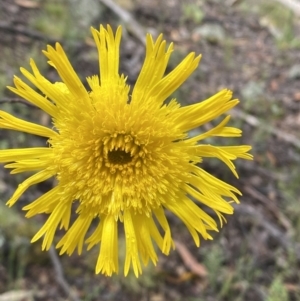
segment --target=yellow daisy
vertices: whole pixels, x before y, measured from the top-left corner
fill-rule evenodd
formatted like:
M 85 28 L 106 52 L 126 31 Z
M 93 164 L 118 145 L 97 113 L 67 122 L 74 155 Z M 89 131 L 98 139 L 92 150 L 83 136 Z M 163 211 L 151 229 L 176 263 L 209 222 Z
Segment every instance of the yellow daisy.
M 185 81 L 198 66 L 201 57 L 191 53 L 170 73 L 164 75 L 174 44 L 166 48 L 166 42 L 161 35 L 154 41 L 149 33 L 146 38 L 146 55 L 140 74 L 131 92 L 124 75 L 119 75 L 119 49 L 121 37 L 121 26 L 114 34 L 110 26 L 100 26 L 100 30 L 91 29 L 98 50 L 100 73 L 86 79 L 90 89 L 86 89 L 76 73 L 59 42 L 54 47 L 48 46 L 44 53 L 61 78 L 61 82 L 52 83 L 42 76 L 33 60 L 30 61 L 32 72 L 21 68 L 21 73 L 41 92 L 37 92 L 19 78 L 14 78 L 15 87 L 8 87 L 11 91 L 48 113 L 52 118 L 53 125 L 52 129 L 17 118 L 0 110 L 0 128 L 16 130 L 48 138 L 48 145 L 44 147 L 0 150 L 0 161 L 15 174 L 29 171 L 35 173 L 21 183 L 7 204 L 11 207 L 29 187 L 55 176 L 57 182 L 55 187 L 25 207 L 27 218 L 44 212 L 50 216 L 32 240 L 34 242 L 43 237 L 42 249 L 49 250 L 57 228 L 64 228 L 66 232 L 56 246 L 61 249 L 60 253 L 72 254 L 77 247 L 79 255 L 85 242 L 88 250 L 96 245 L 101 244 L 95 273 L 102 273 L 108 276 L 118 272 L 118 225 L 123 223 L 126 242 L 126 253 L 124 271 L 126 276 L 131 266 L 136 276 L 142 273 L 141 261 L 147 266 L 149 259 L 156 265 L 158 258 L 153 241 L 164 254 L 168 254 L 174 245 L 170 228 L 165 213 L 165 209 L 179 217 L 187 227 L 198 247 L 200 243 L 199 234 L 205 239 L 212 239 L 209 230 L 218 231 L 217 223 L 202 207 L 212 209 L 220 219 L 222 226 L 223 214 L 233 214 L 232 202 L 238 202 L 236 195 L 241 193 L 236 188 L 216 178 L 201 168 L 202 158 L 213 157 L 222 160 L 237 177 L 233 161 L 238 158 L 251 159 L 250 146 L 215 146 L 200 143 L 203 139 L 214 136 L 229 137 L 240 137 L 241 130 L 226 126 L 231 116 L 226 116 L 218 125 L 195 136 L 190 136 L 189 131 L 202 125 L 225 113 L 238 103 L 229 90 L 223 90 L 202 102 L 183 107 L 174 99 L 166 102 L 167 98 Z M 71 225 L 70 218 L 75 202 L 77 218 Z M 91 225 L 95 219 L 98 223 L 95 229 Z

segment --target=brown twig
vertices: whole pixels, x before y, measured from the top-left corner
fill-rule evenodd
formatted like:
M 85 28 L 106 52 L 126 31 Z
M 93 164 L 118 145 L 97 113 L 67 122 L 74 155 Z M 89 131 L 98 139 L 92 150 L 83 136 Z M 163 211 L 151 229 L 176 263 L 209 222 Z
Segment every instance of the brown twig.
M 71 288 L 69 284 L 67 282 L 64 276 L 62 267 L 60 262 L 56 251 L 54 247 L 52 245 L 49 251 L 50 258 L 54 268 L 56 275 L 56 280 L 67 296 L 73 301 L 80 301 L 80 300 L 77 295 Z
M 5 22 L 0 22 L 0 30 L 13 34 L 19 34 L 36 40 L 45 41 L 53 44 L 56 42 L 60 42 L 59 39 L 54 39 L 50 37 L 48 37 L 41 33 L 36 31 L 30 30 L 27 28 L 21 27 L 17 27 Z
M 285 6 L 291 10 L 297 15 L 300 16 L 300 5 L 299 1 L 291 0 L 275 0 Z
M 208 273 L 204 265 L 203 265 L 197 261 L 197 260 L 184 244 L 178 241 L 173 241 L 175 242 L 175 246 L 177 251 L 181 257 L 186 267 L 192 272 L 202 278 L 203 278 L 207 277 Z
M 0 99 L 0 104 L 3 103 L 20 103 L 25 105 L 31 108 L 39 109 L 38 108 L 38 107 L 25 100 L 17 98 L 2 98 L 4 99 Z
M 281 224 L 285 229 L 291 233 L 292 233 L 292 227 L 290 221 L 284 215 L 277 206 L 276 203 L 260 192 L 253 187 L 248 185 L 244 186 L 244 191 L 248 193 L 252 197 L 262 203 L 274 216 Z
M 134 19 L 130 13 L 111 0 L 98 0 L 105 5 L 115 13 L 124 22 L 126 27 L 128 31 L 138 39 L 142 44 L 143 45 L 145 45 L 145 33 L 143 27 Z
M 277 181 L 287 182 L 289 181 L 289 177 L 287 174 L 276 171 L 272 171 L 264 167 L 259 165 L 260 164 L 255 164 L 255 162 L 251 161 L 246 161 L 248 162 L 243 162 L 243 164 L 240 164 L 239 167 L 240 170 L 246 169 L 247 171 L 254 172 L 257 174 L 261 174 L 263 176 L 273 180 L 279 180 Z
M 238 214 L 253 216 L 258 224 L 267 231 L 270 236 L 278 241 L 281 246 L 286 250 L 294 249 L 295 251 L 296 256 L 300 261 L 300 246 L 299 242 L 298 244 L 292 241 L 291 238 L 282 231 L 275 225 L 274 225 L 270 222 L 257 210 L 251 206 L 249 205 L 245 205 L 241 204 L 233 207 L 235 207 L 235 212 L 240 213 Z

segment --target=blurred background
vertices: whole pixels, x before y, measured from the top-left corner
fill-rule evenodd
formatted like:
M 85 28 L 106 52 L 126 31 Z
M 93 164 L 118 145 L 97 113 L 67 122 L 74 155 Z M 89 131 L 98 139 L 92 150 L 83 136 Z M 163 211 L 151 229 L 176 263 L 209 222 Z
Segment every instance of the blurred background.
M 59 79 L 40 51 L 58 41 L 63 45 L 75 69 L 82 79 L 98 73 L 98 56 L 89 28 L 109 23 L 114 29 L 121 24 L 124 32 L 121 47 L 121 72 L 128 76 L 128 84 L 134 84 L 144 58 L 145 33 L 149 32 L 156 36 L 162 32 L 168 42 L 174 41 L 175 49 L 167 70 L 172 70 L 188 52 L 202 53 L 203 57 L 200 66 L 182 87 L 174 95 L 182 105 L 198 102 L 224 88 L 233 89 L 235 97 L 240 98 L 240 105 L 231 112 L 233 125 L 243 129 L 242 139 L 216 139 L 208 142 L 221 145 L 248 144 L 253 146 L 254 162 L 237 161 L 237 167 L 240 179 L 236 179 L 222 163 L 214 160 L 205 160 L 203 164 L 207 171 L 239 188 L 243 194 L 233 216 L 228 216 L 228 223 L 214 237 L 213 241 L 202 241 L 201 247 L 197 248 L 184 225 L 174 217 L 169 217 L 177 247 L 168 257 L 161 254 L 157 267 L 149 265 L 137 280 L 131 273 L 126 279 L 121 270 L 120 275 L 109 278 L 93 274 L 98 254 L 98 247 L 84 254 L 58 257 L 54 250 L 42 253 L 40 241 L 30 245 L 30 239 L 45 221 L 46 216 L 40 216 L 27 220 L 21 208 L 51 188 L 51 181 L 37 185 L 29 190 L 11 210 L 4 205 L 25 175 L 10 176 L 8 171 L 0 165 L 0 301 L 85 300 L 89 301 L 120 300 L 162 301 L 166 300 L 203 301 L 235 300 L 248 301 L 279 301 L 300 300 L 300 63 L 300 1 L 294 0 L 186 0 L 143 0 L 0 0 L 0 109 L 25 119 L 49 126 L 51 120 L 44 112 L 23 103 L 4 87 L 12 84 L 13 75 L 20 75 L 19 67 L 29 68 L 29 58 L 34 58 L 43 74 L 53 82 Z M 45 145 L 45 141 L 38 137 L 0 129 L 0 149 Z M 125 243 L 120 237 L 120 266 L 123 265 Z

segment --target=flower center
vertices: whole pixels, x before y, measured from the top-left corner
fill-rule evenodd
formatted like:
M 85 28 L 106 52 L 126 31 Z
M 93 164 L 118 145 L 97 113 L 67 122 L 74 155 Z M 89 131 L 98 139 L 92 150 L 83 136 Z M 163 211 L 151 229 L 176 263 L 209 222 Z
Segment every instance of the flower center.
M 130 135 L 119 134 L 115 134 L 110 136 L 104 137 L 102 140 L 102 151 L 101 151 L 104 161 L 105 166 L 110 172 L 112 174 L 116 173 L 117 171 L 121 171 L 123 176 L 128 172 L 131 174 L 133 170 L 132 168 L 139 168 L 141 165 L 142 156 L 145 156 L 143 150 L 140 145 L 137 144 L 134 138 Z
M 118 149 L 114 149 L 114 150 L 108 152 L 107 157 L 109 162 L 113 164 L 119 164 L 121 165 L 129 163 L 132 161 L 132 157 L 130 153 L 125 151 L 125 150 Z

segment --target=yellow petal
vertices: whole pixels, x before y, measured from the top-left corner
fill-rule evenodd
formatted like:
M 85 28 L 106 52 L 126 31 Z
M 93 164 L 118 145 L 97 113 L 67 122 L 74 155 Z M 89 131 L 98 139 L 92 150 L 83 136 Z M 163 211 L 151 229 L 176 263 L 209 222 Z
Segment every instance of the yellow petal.
M 114 84 L 117 79 L 118 81 L 119 75 L 119 50 L 121 38 L 122 30 L 121 26 L 118 27 L 115 36 L 114 35 L 112 30 L 110 26 L 107 26 L 107 30 L 100 24 L 100 30 L 98 31 L 92 27 L 91 29 L 93 37 L 96 43 L 97 48 L 99 57 L 99 65 L 101 80 L 101 85 Z
M 238 175 L 235 169 L 235 168 L 234 164 L 230 161 L 235 160 L 239 157 L 244 158 L 251 160 L 252 156 L 246 153 L 251 147 L 247 146 L 225 147 L 220 147 L 209 145 L 197 145 L 195 148 L 196 154 L 202 157 L 214 157 L 219 159 L 225 163 L 230 169 L 238 179 Z
M 33 202 L 22 208 L 22 210 L 24 210 L 29 211 L 26 213 L 26 217 L 29 218 L 38 214 L 45 213 L 51 213 L 58 204 L 60 200 L 59 194 L 62 192 L 60 186 L 57 186 L 52 189 L 46 193 L 42 195 L 37 199 Z
M 80 102 L 80 101 L 84 103 L 88 101 L 89 97 L 87 92 L 85 88 L 77 74 L 74 70 L 65 53 L 62 47 L 59 43 L 56 43 L 55 48 L 48 45 L 47 50 L 42 52 L 48 57 L 56 69 L 64 83 L 67 85 L 68 89 L 76 99 Z
M 33 59 L 30 60 L 30 65 L 32 69 L 33 73 L 32 74 L 24 68 L 20 69 L 23 75 L 45 95 L 54 102 L 59 109 L 63 108 L 67 111 L 71 100 L 69 96 L 69 91 L 64 83 L 52 83 L 42 76 L 37 67 Z
M 2 128 L 20 131 L 40 136 L 45 137 L 52 137 L 53 135 L 57 135 L 57 133 L 50 129 L 46 127 L 29 122 L 23 120 L 13 116 L 10 114 L 3 111 L 0 111 L 0 128 Z
M 228 196 L 232 198 L 236 201 L 235 196 L 236 198 L 235 194 L 241 195 L 241 192 L 236 188 L 215 177 L 203 169 L 198 166 L 194 166 L 192 170 L 192 171 L 195 176 L 191 177 L 191 181 L 190 182 L 201 190 L 203 185 L 209 190 L 213 190 L 220 193 L 219 194 L 219 195 Z M 192 180 L 198 177 L 198 181 L 196 185 L 194 181 Z
M 147 97 L 154 97 L 153 102 L 160 104 L 164 101 L 188 78 L 197 67 L 201 59 L 201 55 L 195 57 L 195 53 L 190 53 L 177 67 L 164 77 L 152 88 Z
M 44 97 L 32 89 L 31 87 L 26 84 L 19 78 L 15 76 L 14 79 L 14 83 L 16 87 L 16 88 L 7 86 L 7 88 L 16 94 L 27 100 L 29 102 L 35 105 L 43 110 L 53 117 L 56 117 L 58 113 L 56 108 L 55 105 L 51 103 L 48 99 Z
M 10 162 L 24 160 L 31 159 L 35 159 L 40 158 L 38 159 L 48 158 L 52 155 L 53 151 L 51 150 L 53 149 L 40 147 L 41 148 L 32 148 L 18 149 L 14 149 L 0 150 L 0 163 Z
M 221 212 L 228 214 L 232 214 L 233 212 L 233 208 L 228 202 L 221 198 L 218 194 L 210 193 L 209 196 L 200 193 L 189 185 L 185 185 L 185 191 L 196 200 L 204 204 L 210 208 L 216 211 Z M 198 187 L 202 187 L 200 186 L 195 186 Z
M 64 202 L 60 202 L 54 209 L 53 211 L 43 226 L 35 235 L 32 239 L 31 241 L 32 243 L 36 241 L 42 237 L 44 235 L 45 235 L 43 240 L 42 247 L 43 250 L 49 250 L 52 244 L 55 232 L 56 232 L 58 226 L 61 222 L 64 217 L 71 209 L 71 202 L 68 203 Z
M 173 250 L 175 247 L 175 245 L 172 239 L 171 235 L 171 231 L 167 220 L 163 209 L 162 207 L 158 207 L 153 210 L 153 212 L 159 223 L 165 232 L 164 241 L 163 240 L 163 245 L 161 248 L 160 244 L 158 244 L 165 255 L 168 255 L 172 246 Z
M 171 53 L 173 49 L 173 44 L 171 43 L 167 50 L 165 50 L 166 44 L 166 40 L 162 41 L 163 35 L 161 34 L 154 43 L 150 34 L 148 34 L 146 38 L 146 54 L 144 62 L 141 70 L 133 90 L 132 97 L 132 101 L 133 105 L 136 102 L 141 104 L 146 101 L 149 101 L 149 97 L 148 93 L 162 78 L 165 72 Z
M 118 224 L 113 215 L 109 216 L 106 216 L 99 222 L 103 225 L 100 227 L 104 230 L 101 230 L 101 247 L 99 255 L 96 266 L 96 274 L 101 273 L 107 275 L 105 276 L 110 276 L 114 273 L 118 273 Z
M 68 230 L 67 232 L 61 239 L 56 246 L 56 248 L 61 248 L 60 252 L 60 256 L 61 255 L 66 252 L 70 256 L 74 251 L 77 246 L 79 256 L 81 254 L 85 236 L 91 223 L 94 218 L 93 214 L 79 214 L 79 215 L 73 224 Z
M 240 137 L 242 132 L 241 130 L 233 127 L 225 127 L 225 125 L 229 122 L 230 118 L 230 116 L 226 116 L 223 120 L 222 122 L 221 122 L 215 127 L 208 131 L 204 132 L 204 133 L 191 138 L 186 140 L 188 143 L 193 142 L 197 142 L 201 140 L 205 139 L 209 137 L 215 136 L 230 137 Z
M 53 173 L 51 173 L 47 170 L 43 170 L 28 178 L 23 182 L 20 184 L 16 190 L 13 195 L 6 204 L 10 207 L 12 206 L 29 187 L 33 185 L 44 181 L 50 178 L 51 177 L 53 177 Z
M 132 214 L 129 210 L 125 210 L 124 213 L 124 224 L 126 243 L 126 254 L 124 270 L 125 277 L 128 273 L 131 266 L 132 265 L 135 276 L 138 277 L 142 272 L 138 251 L 136 234 L 135 232 L 135 228 L 132 219 Z
M 140 214 L 138 213 L 132 215 L 132 219 L 134 226 L 135 229 L 139 252 L 142 258 L 143 262 L 145 266 L 148 264 L 149 258 L 151 259 L 155 266 L 158 259 L 157 255 L 154 248 L 152 241 L 152 235 L 150 234 L 155 233 L 156 235 L 158 231 L 156 232 L 157 229 L 153 222 L 153 221 L 152 217 L 148 217 L 144 214 Z M 160 238 L 162 242 L 162 238 L 160 237 Z M 156 229 L 153 229 L 154 226 Z
M 183 131 L 188 131 L 192 129 L 200 126 L 216 118 L 222 114 L 226 112 L 239 103 L 238 99 L 231 100 L 232 92 L 228 90 L 224 89 L 211 97 L 201 102 L 191 105 L 183 107 L 178 110 L 174 113 L 173 117 L 176 122 L 177 126 Z
M 205 239 L 212 239 L 210 235 L 208 234 L 207 229 L 207 225 L 216 231 L 218 231 L 216 223 L 212 217 L 211 217 L 201 209 L 192 201 L 186 197 L 182 195 L 181 199 L 176 202 L 170 202 L 165 205 L 166 208 L 172 212 L 182 220 L 190 232 L 194 240 L 196 245 L 198 246 L 200 245 L 199 234 Z
M 252 155 L 248 153 L 252 148 L 251 146 L 247 145 L 239 145 L 237 146 L 225 146 L 219 147 L 228 153 L 232 154 L 238 158 L 241 158 L 247 160 L 253 160 L 253 155 Z
M 4 167 L 14 169 L 9 173 L 14 174 L 20 173 L 24 172 L 33 171 L 44 169 L 45 169 L 49 166 L 49 162 L 50 162 L 49 158 L 44 158 L 46 159 L 33 159 L 23 160 L 5 165 Z
M 88 244 L 87 250 L 89 250 L 95 245 L 101 242 L 102 238 L 103 229 L 104 221 L 105 217 L 106 219 L 106 215 L 100 215 L 100 221 L 98 224 L 98 225 L 91 236 L 88 238 L 87 238 L 85 242 Z

